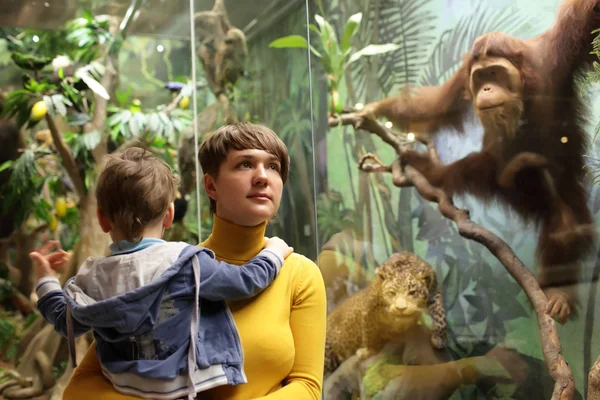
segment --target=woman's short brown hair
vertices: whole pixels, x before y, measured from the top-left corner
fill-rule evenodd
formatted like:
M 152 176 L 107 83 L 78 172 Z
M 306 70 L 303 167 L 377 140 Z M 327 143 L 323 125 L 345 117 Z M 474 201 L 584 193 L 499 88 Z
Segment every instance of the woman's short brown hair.
M 142 231 L 149 224 L 163 217 L 176 196 L 178 180 L 167 163 L 154 156 L 150 151 L 137 147 L 131 147 L 122 153 L 107 156 L 108 160 L 98 179 L 96 190 L 96 196 L 99 209 L 124 236 L 129 241 L 141 240 Z
M 220 166 L 226 158 L 229 150 L 243 150 L 254 149 L 263 150 L 277 157 L 281 165 L 280 174 L 284 185 L 288 177 L 290 161 L 287 147 L 281 140 L 274 131 L 264 125 L 245 122 L 238 122 L 233 124 L 223 126 L 206 136 L 200 147 L 198 156 L 201 167 L 204 174 L 208 174 L 216 179 L 218 176 Z M 213 199 L 210 199 L 210 208 L 213 213 L 216 211 L 216 204 Z

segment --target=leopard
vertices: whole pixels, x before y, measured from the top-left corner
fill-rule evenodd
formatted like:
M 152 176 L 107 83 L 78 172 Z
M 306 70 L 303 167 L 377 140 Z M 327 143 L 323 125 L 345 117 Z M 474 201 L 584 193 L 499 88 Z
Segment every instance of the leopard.
M 327 317 L 327 328 L 325 350 L 325 376 L 329 375 L 345 360 L 356 354 L 362 360 L 378 353 L 388 342 L 414 335 L 417 326 L 419 331 L 430 335 L 428 340 L 432 349 L 443 349 L 447 344 L 447 323 L 443 300 L 443 295 L 432 266 L 412 252 L 400 251 L 390 255 L 375 271 L 375 276 L 368 286 L 340 303 Z M 428 317 L 431 324 L 425 330 L 423 322 Z

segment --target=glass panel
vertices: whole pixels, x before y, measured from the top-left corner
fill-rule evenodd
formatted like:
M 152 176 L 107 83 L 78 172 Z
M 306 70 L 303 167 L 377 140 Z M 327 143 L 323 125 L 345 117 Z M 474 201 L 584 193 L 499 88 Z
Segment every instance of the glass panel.
M 584 398 L 589 370 L 600 353 L 600 341 L 594 339 L 597 272 L 595 246 L 598 187 L 583 165 L 597 158 L 597 140 L 589 148 L 582 143 L 592 138 L 598 119 L 597 78 L 581 92 L 592 105 L 588 111 L 579 102 L 581 80 L 572 73 L 591 60 L 593 29 L 600 27 L 593 1 L 536 1 L 527 4 L 515 1 L 355 1 L 335 0 L 312 9 L 310 18 L 319 32 L 311 31 L 311 41 L 324 60 L 313 58 L 315 93 L 315 135 L 319 248 L 318 262 L 328 291 L 328 317 L 324 398 L 400 399 L 551 398 L 555 384 L 547 364 L 556 365 L 551 352 L 560 348 L 574 380 L 574 398 Z M 565 324 L 557 324 L 544 313 L 548 302 L 523 265 L 539 278 L 549 299 L 571 311 Z M 428 182 L 451 193 L 458 211 L 447 201 L 443 217 L 433 199 L 444 191 L 432 189 Z M 511 266 L 537 297 L 536 308 L 502 263 Z M 336 69 L 338 57 L 345 57 L 346 69 Z M 332 113 L 342 115 L 339 127 Z M 398 152 L 409 166 L 403 169 Z M 552 313 L 561 320 L 559 306 Z M 393 96 L 395 101 L 374 103 Z M 504 33 L 480 37 L 495 30 Z M 432 144 L 430 152 L 422 141 Z M 347 32 L 357 32 L 348 40 Z
M 265 1 L 246 1 L 226 2 L 224 12 L 217 6 L 203 2 L 196 3 L 195 16 L 196 52 L 197 55 L 196 74 L 199 87 L 196 93 L 199 138 L 228 122 L 246 121 L 265 125 L 273 130 L 287 146 L 292 161 L 289 178 L 285 186 L 280 208 L 278 214 L 268 225 L 267 236 L 280 236 L 299 253 L 314 259 L 316 255 L 316 236 L 312 158 L 311 96 L 307 50 L 303 48 L 284 49 L 271 46 L 275 40 L 293 35 L 306 42 L 306 5 L 301 1 Z M 239 39 L 230 43 L 231 60 L 224 59 L 223 63 L 244 63 L 240 70 L 225 78 L 213 77 L 217 68 L 216 61 L 217 50 L 212 50 L 212 41 L 218 44 L 224 37 L 215 29 L 211 19 L 215 12 L 228 17 L 226 36 L 240 35 L 240 29 L 245 39 L 246 52 L 244 52 Z M 201 186 L 200 202 L 203 239 L 211 233 L 212 219 L 206 194 Z M 233 70 L 237 66 L 224 66 Z
M 36 309 L 35 276 L 28 253 L 50 239 L 59 240 L 61 247 L 69 252 L 72 260 L 59 275 L 62 285 L 88 257 L 108 255 L 110 237 L 101 230 L 96 217 L 95 183 L 105 155 L 135 145 L 146 147 L 177 170 L 177 148 L 179 137 L 192 123 L 192 111 L 183 99 L 190 97 L 192 81 L 189 32 L 190 13 L 186 2 L 158 0 L 85 1 L 65 0 L 0 0 L 0 90 L 4 112 L 0 122 L 0 203 L 5 214 L 0 217 L 0 353 L 1 397 L 6 386 L 3 373 L 18 366 L 18 374 L 33 378 L 33 387 L 23 383 L 32 398 L 49 389 L 58 399 L 72 373 L 72 367 L 67 367 L 67 353 L 63 341 L 42 321 Z M 179 220 L 166 237 L 197 243 L 198 220 L 188 217 L 184 223 Z M 77 340 L 78 356 L 82 356 L 93 338 L 85 335 Z M 38 350 L 50 363 L 40 376 L 37 361 Z M 42 379 L 50 379 L 51 387 L 42 389 Z M 189 93 L 181 96 L 176 83 Z M 56 387 L 54 377 L 63 379 Z
M 34 379 L 32 389 L 24 379 L 5 393 L 4 375 L 0 375 L 0 396 L 23 395 L 23 389 L 33 398 L 46 392 L 59 399 L 73 372 L 67 345 L 38 315 L 34 285 L 37 280 L 28 255 L 34 248 L 54 238 L 70 253 L 72 262 L 58 275 L 63 286 L 85 260 L 109 254 L 110 239 L 97 222 L 96 181 L 106 156 L 133 146 L 145 147 L 169 164 L 182 177 L 175 205 L 175 223 L 164 234 L 163 239 L 197 244 L 209 237 L 213 224 L 197 157 L 198 147 L 205 134 L 236 120 L 261 123 L 274 130 L 287 146 L 293 163 L 278 214 L 268 225 L 265 236 L 280 236 L 299 253 L 313 260 L 317 259 L 317 240 L 313 152 L 311 72 L 307 46 L 285 49 L 277 39 L 295 34 L 293 40 L 307 42 L 307 2 L 298 0 L 222 1 L 121 0 L 117 1 L 32 0 L 22 1 L 0 0 L 0 85 L 5 113 L 0 123 L 0 168 L 1 207 L 8 212 L 0 221 L 0 311 L 5 318 L 0 319 L 0 371 L 17 368 L 18 375 Z M 118 341 L 140 359 L 149 348 L 155 361 L 157 352 L 174 351 L 162 340 L 149 340 L 146 334 Z M 96 373 L 83 367 L 79 380 L 86 396 L 103 398 L 116 391 L 106 380 L 90 392 L 87 379 L 103 379 L 99 368 Z M 283 278 L 278 285 L 291 295 L 289 302 L 279 298 L 265 302 L 270 311 L 275 302 L 291 308 L 304 293 Z M 89 334 L 76 339 L 78 361 L 87 350 L 93 366 L 97 357 L 91 342 L 100 338 Z M 285 373 L 258 390 L 251 386 L 252 395 L 266 395 L 287 378 Z M 164 297 L 158 320 L 174 315 L 175 299 Z M 290 321 L 278 321 L 285 331 L 288 346 L 293 351 L 295 344 Z M 248 334 L 234 310 L 233 314 L 245 347 Z M 128 275 L 119 283 L 137 288 L 140 281 Z M 284 348 L 288 371 L 294 365 L 294 357 Z M 300 262 L 318 279 L 318 271 L 299 257 Z M 257 371 L 250 362 L 248 376 L 253 384 Z M 295 272 L 296 285 L 304 283 L 305 273 Z M 118 290 L 119 282 L 101 287 Z M 311 367 L 317 376 L 320 363 Z M 324 315 L 317 306 L 315 315 Z M 253 327 L 265 318 L 251 322 Z

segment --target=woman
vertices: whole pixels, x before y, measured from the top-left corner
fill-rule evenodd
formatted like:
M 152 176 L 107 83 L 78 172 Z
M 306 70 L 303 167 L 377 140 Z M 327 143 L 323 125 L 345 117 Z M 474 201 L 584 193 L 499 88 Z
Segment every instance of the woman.
M 203 399 L 261 399 L 270 400 L 285 399 L 304 400 L 321 398 L 323 370 L 326 315 L 326 299 L 323 279 L 316 265 L 303 256 L 293 254 L 287 258 L 277 279 L 264 291 L 254 299 L 229 304 L 240 335 L 244 354 L 244 367 L 248 380 L 247 384 L 236 386 L 222 386 L 201 394 Z M 202 245 L 213 250 L 219 260 L 242 265 L 263 249 L 267 222 L 277 213 L 289 168 L 288 150 L 272 130 L 260 125 L 240 123 L 223 127 L 207 137 L 200 149 L 199 158 L 204 174 L 204 186 L 209 197 L 214 218 L 213 232 Z M 96 355 L 94 342 L 74 374 L 64 393 L 63 400 L 123 400 L 134 398 L 114 392 L 111 383 L 104 378 Z

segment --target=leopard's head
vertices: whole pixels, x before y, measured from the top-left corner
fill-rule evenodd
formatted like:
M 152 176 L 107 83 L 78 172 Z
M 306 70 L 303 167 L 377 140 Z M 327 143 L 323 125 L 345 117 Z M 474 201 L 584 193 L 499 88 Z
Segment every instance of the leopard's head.
M 385 264 L 375 270 L 377 276 L 375 285 L 379 286 L 379 299 L 380 311 L 384 312 L 391 321 L 413 321 L 421 317 L 421 314 L 427 310 L 429 297 L 429 289 L 426 280 L 421 276 L 415 275 L 413 271 L 398 268 L 393 264 Z
M 426 262 L 415 254 L 407 251 L 402 251 L 391 254 L 382 266 L 391 267 L 397 270 L 406 270 L 411 272 L 415 278 L 423 282 L 430 293 L 437 285 L 435 273 L 431 265 Z

